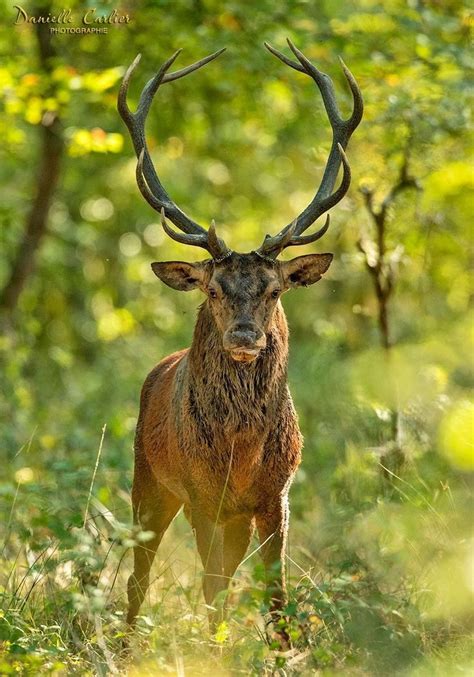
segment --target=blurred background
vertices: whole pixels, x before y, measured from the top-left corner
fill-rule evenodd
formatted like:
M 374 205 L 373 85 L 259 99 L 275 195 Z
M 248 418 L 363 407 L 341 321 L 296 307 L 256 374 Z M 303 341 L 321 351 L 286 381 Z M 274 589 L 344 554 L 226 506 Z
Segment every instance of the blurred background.
M 0 526 L 0 673 L 105 674 L 119 670 L 125 583 L 131 564 L 128 548 L 140 536 L 131 527 L 132 446 L 141 384 L 152 367 L 166 354 L 190 344 L 200 293 L 179 294 L 160 283 L 149 268 L 152 261 L 200 256 L 164 236 L 156 213 L 144 202 L 135 184 L 135 160 L 131 143 L 115 107 L 119 84 L 126 67 L 141 52 L 129 95 L 134 104 L 143 85 L 176 48 L 183 47 L 177 69 L 226 45 L 227 52 L 200 72 L 161 88 L 148 118 L 148 142 L 160 177 L 175 201 L 201 224 L 214 219 L 230 247 L 248 252 L 303 210 L 319 185 L 332 138 L 320 96 L 312 80 L 283 66 L 262 47 L 264 39 L 287 53 L 286 36 L 333 79 L 342 111 L 351 111 L 351 98 L 337 57 L 341 56 L 357 78 L 365 100 L 365 114 L 347 149 L 354 176 L 349 194 L 333 212 L 331 226 L 323 241 L 298 252 L 333 251 L 335 261 L 321 283 L 283 297 L 291 331 L 290 383 L 305 440 L 304 460 L 293 487 L 289 566 L 292 657 L 277 656 L 264 639 L 259 613 L 266 605 L 255 542 L 234 586 L 232 616 L 215 638 L 208 638 L 193 536 L 183 516 L 176 518 L 159 551 L 155 582 L 141 620 L 130 674 L 380 674 L 445 675 L 470 673 L 473 607 L 472 472 L 473 468 L 472 249 L 468 220 L 472 213 L 472 139 L 469 126 L 472 53 L 467 48 L 473 17 L 466 3 L 450 0 L 225 2 L 211 0 L 67 3 L 78 25 L 87 7 L 106 17 L 113 9 L 132 18 L 127 25 L 109 24 L 107 35 L 55 35 L 30 23 L 14 24 L 19 11 L 3 0 L 0 32 L 1 222 L 0 298 L 2 331 Z M 28 15 L 60 13 L 61 2 L 21 2 Z

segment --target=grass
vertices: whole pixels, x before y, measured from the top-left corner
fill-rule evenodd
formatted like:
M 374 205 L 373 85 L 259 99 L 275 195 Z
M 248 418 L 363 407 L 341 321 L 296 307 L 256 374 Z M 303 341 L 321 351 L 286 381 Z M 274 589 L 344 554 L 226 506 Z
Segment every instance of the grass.
M 56 514 L 55 510 L 25 514 L 25 506 L 34 504 L 38 488 L 27 482 L 16 485 L 1 553 L 0 674 L 64 674 L 197 675 L 266 674 L 443 675 L 466 674 L 472 667 L 469 638 L 470 607 L 462 601 L 464 587 L 456 579 L 432 586 L 437 576 L 449 575 L 449 561 L 464 557 L 459 539 L 468 517 L 465 490 L 435 489 L 421 474 L 420 465 L 412 464 L 401 477 L 392 471 L 384 475 L 380 460 L 372 455 L 362 459 L 349 453 L 336 474 L 333 497 L 328 503 L 310 506 L 303 520 L 293 519 L 288 561 L 290 594 L 286 614 L 294 649 L 283 654 L 265 633 L 264 617 L 268 608 L 257 542 L 253 543 L 230 591 L 231 616 L 212 637 L 208 631 L 206 610 L 200 594 L 201 570 L 189 525 L 180 514 L 165 536 L 153 569 L 154 579 L 134 636 L 129 638 L 124 622 L 126 580 L 130 567 L 129 551 L 135 541 L 149 537 L 129 526 L 129 494 L 118 490 L 110 510 L 93 491 L 106 432 L 104 426 L 83 512 Z M 443 608 L 443 585 L 449 585 L 452 608 Z M 375 501 L 363 502 L 369 488 L 379 492 Z M 129 640 L 129 651 L 123 651 L 125 637 Z

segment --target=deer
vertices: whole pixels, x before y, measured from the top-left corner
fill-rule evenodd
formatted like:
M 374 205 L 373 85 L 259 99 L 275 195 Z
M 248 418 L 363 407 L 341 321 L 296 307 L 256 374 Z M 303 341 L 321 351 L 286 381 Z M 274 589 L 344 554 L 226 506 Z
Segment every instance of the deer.
M 294 60 L 265 42 L 267 50 L 287 66 L 313 79 L 319 91 L 332 129 L 332 143 L 319 188 L 303 212 L 274 236 L 267 234 L 261 246 L 248 253 L 236 253 L 218 236 L 214 220 L 207 229 L 191 219 L 175 204 L 160 181 L 150 155 L 145 136 L 145 121 L 158 88 L 194 72 L 223 54 L 224 48 L 180 70 L 169 72 L 181 49 L 168 59 L 143 88 L 134 114 L 126 103 L 130 79 L 140 60 L 139 54 L 125 73 L 118 95 L 118 110 L 130 133 L 137 159 L 136 180 L 143 198 L 160 214 L 163 231 L 176 242 L 205 249 L 210 257 L 196 262 L 180 261 L 152 262 L 151 269 L 161 281 L 176 291 L 199 290 L 206 296 L 198 312 L 191 345 L 164 358 L 148 375 L 142 388 L 134 448 L 135 458 L 132 500 L 134 524 L 154 534 L 150 541 L 134 545 L 134 566 L 128 581 L 128 625 L 133 628 L 150 582 L 150 570 L 158 547 L 168 527 L 181 508 L 192 526 L 204 571 L 202 584 L 211 630 L 215 629 L 225 613 L 225 604 L 219 604 L 245 555 L 256 527 L 265 571 L 270 619 L 282 619 L 287 599 L 285 564 L 289 522 L 289 490 L 300 462 L 303 441 L 287 380 L 288 354 L 288 327 L 281 301 L 282 294 L 296 287 L 312 285 L 321 279 L 333 260 L 332 253 L 310 253 L 286 261 L 276 258 L 288 247 L 311 244 L 326 234 L 331 219 L 327 213 L 324 225 L 311 234 L 303 234 L 313 223 L 343 199 L 351 183 L 351 170 L 344 150 L 363 116 L 363 101 L 359 85 L 341 58 L 341 66 L 352 94 L 353 108 L 349 119 L 341 118 L 332 81 L 288 39 Z M 341 185 L 334 188 L 342 165 Z

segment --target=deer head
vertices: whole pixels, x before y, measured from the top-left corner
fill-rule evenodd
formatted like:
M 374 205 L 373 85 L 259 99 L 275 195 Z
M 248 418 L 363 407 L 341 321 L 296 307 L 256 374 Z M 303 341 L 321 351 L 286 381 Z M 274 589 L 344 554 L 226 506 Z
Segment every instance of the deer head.
M 141 94 L 136 112 L 132 114 L 127 104 L 127 94 L 130 78 L 140 59 L 139 55 L 126 72 L 119 92 L 118 109 L 129 130 L 138 160 L 136 174 L 138 186 L 143 196 L 152 207 L 161 214 L 161 222 L 166 234 L 178 242 L 203 248 L 209 252 L 211 258 L 195 263 L 177 261 L 152 263 L 152 270 L 169 287 L 184 291 L 199 288 L 208 296 L 208 305 L 222 338 L 222 346 L 236 361 L 249 362 L 255 360 L 266 345 L 266 337 L 272 322 L 274 311 L 281 294 L 293 287 L 310 285 L 318 281 L 328 269 L 333 257 L 328 253 L 300 256 L 289 261 L 281 261 L 276 258 L 285 248 L 315 242 L 325 234 L 329 226 L 329 214 L 322 227 L 312 234 L 302 235 L 313 223 L 341 200 L 348 190 L 351 179 L 350 167 L 344 151 L 351 136 L 362 118 L 363 104 L 360 90 L 352 74 L 341 60 L 342 67 L 353 96 L 353 112 L 347 120 L 342 119 L 337 105 L 333 84 L 330 77 L 318 70 L 289 39 L 288 44 L 297 61 L 292 60 L 265 42 L 266 48 L 286 65 L 312 78 L 320 91 L 333 133 L 332 145 L 321 182 L 312 201 L 296 219 L 286 226 L 275 236 L 266 235 L 262 244 L 257 250 L 244 254 L 233 252 L 217 234 L 214 221 L 207 230 L 188 217 L 171 199 L 159 179 L 147 148 L 144 128 L 147 115 L 154 96 L 161 85 L 178 79 L 202 67 L 222 54 L 222 49 L 187 67 L 174 72 L 168 72 L 181 50 L 177 51 L 145 86 Z M 341 162 L 344 171 L 339 188 L 334 189 Z M 178 232 L 168 225 L 167 218 L 177 227 Z

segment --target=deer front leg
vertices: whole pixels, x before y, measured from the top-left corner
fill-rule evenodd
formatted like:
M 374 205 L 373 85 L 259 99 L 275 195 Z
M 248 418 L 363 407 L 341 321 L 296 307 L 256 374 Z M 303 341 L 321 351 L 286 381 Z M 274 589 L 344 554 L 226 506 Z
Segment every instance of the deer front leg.
M 217 595 L 222 591 L 227 589 L 229 580 L 224 573 L 223 527 L 216 523 L 196 508 L 192 508 L 191 513 L 191 520 L 193 529 L 195 533 L 199 554 L 204 568 L 203 589 L 205 601 L 208 607 L 209 623 L 211 632 L 215 631 L 218 624 L 223 619 L 223 608 L 214 608 Z
M 149 585 L 149 573 L 158 547 L 167 528 L 179 509 L 182 503 L 178 498 L 164 487 L 150 480 L 150 475 L 143 479 L 135 480 L 132 495 L 134 518 L 134 523 L 140 526 L 143 531 L 152 531 L 154 535 L 152 539 L 134 547 L 134 569 L 128 581 L 128 604 L 127 623 L 133 626 Z
M 280 613 L 286 602 L 285 567 L 285 562 L 288 526 L 289 512 L 287 495 L 279 497 L 272 503 L 256 514 L 256 520 L 261 546 L 261 552 L 265 567 L 267 588 L 270 598 L 270 611 L 275 621 L 280 617 Z
M 232 578 L 237 568 L 245 556 L 254 530 L 254 523 L 251 515 L 240 515 L 226 522 L 224 529 L 224 574 L 229 583 Z

